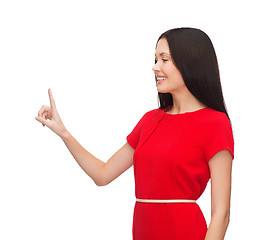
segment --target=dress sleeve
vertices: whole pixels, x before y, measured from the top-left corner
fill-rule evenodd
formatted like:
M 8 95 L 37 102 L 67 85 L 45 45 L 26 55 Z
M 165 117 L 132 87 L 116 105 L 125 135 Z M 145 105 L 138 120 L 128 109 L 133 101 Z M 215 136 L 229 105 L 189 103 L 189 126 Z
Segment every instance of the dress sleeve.
M 213 123 L 209 124 L 208 131 L 204 131 L 206 132 L 206 138 L 204 147 L 205 157 L 207 161 L 207 162 L 218 152 L 222 150 L 229 150 L 232 156 L 232 161 L 234 158 L 234 142 L 233 133 L 230 121 L 229 120 L 225 114 L 224 117 L 219 118 L 217 121 L 213 121 Z
M 137 146 L 140 138 L 141 132 L 141 128 L 143 124 L 144 120 L 146 114 L 143 115 L 143 116 L 136 125 L 130 134 L 126 137 L 127 141 L 133 149 L 136 149 Z

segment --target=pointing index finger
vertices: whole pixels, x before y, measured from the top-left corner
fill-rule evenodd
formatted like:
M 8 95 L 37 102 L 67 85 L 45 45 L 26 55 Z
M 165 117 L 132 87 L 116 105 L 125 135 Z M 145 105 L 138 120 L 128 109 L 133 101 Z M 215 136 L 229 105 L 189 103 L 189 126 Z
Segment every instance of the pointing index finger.
M 54 99 L 50 88 L 48 90 L 50 101 L 50 105 L 52 109 L 56 109 L 56 107 Z

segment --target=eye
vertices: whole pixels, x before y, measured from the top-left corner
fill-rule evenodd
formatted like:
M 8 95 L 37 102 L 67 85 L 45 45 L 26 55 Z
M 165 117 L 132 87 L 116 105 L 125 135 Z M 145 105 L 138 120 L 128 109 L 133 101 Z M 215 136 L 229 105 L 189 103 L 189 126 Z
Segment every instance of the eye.
M 162 59 L 163 63 L 164 62 L 168 61 L 168 59 Z M 156 64 L 158 60 L 155 58 L 155 64 Z

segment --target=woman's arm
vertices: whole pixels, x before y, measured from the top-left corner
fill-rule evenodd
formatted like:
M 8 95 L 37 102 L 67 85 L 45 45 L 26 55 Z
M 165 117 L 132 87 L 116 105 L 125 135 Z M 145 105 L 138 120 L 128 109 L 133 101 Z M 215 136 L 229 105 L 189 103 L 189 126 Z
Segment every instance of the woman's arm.
M 229 223 L 230 211 L 231 186 L 232 159 L 231 153 L 227 150 L 222 150 L 215 154 L 208 162 L 210 170 L 211 178 L 211 219 L 205 239 L 206 240 L 223 240 Z
M 80 166 L 86 173 L 88 175 L 92 178 L 96 185 L 101 186 L 107 185 L 109 183 L 119 176 L 125 171 L 132 166 L 133 162 L 133 157 L 134 149 L 127 143 L 122 146 L 106 163 L 102 161 L 95 157 L 80 145 L 76 139 L 68 132 L 67 132 L 61 137 L 68 149 L 71 153 L 74 158 Z
M 133 165 L 133 159 L 134 149 L 127 143 L 114 154 L 106 163 L 102 161 L 95 157 L 81 146 L 75 138 L 68 132 L 61 119 L 57 110 L 55 102 L 52 93 L 49 88 L 48 91 L 50 102 L 50 107 L 43 105 L 38 113 L 38 116 L 34 119 L 42 123 L 43 127 L 47 126 L 62 139 L 70 152 L 80 166 L 93 180 L 98 186 L 102 186 L 108 184 Z

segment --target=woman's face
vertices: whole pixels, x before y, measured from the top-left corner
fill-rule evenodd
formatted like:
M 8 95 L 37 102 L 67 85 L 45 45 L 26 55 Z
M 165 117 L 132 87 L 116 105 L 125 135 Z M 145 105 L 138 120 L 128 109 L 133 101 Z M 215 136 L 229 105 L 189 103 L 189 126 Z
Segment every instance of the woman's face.
M 186 87 L 180 72 L 179 71 L 174 64 L 170 55 L 169 47 L 166 39 L 163 38 L 158 41 L 155 54 L 156 63 L 153 67 L 152 69 L 154 72 L 156 76 L 157 82 L 157 88 L 158 92 L 163 93 L 172 93 Z

